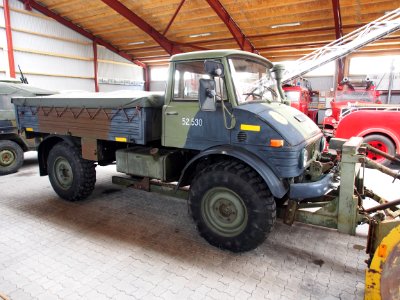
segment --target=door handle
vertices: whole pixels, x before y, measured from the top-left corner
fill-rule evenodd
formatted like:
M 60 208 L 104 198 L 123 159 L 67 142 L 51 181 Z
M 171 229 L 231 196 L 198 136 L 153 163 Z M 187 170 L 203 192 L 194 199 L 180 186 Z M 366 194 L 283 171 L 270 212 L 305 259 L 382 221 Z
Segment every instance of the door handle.
M 178 112 L 174 111 L 169 111 L 171 112 L 166 112 L 166 115 L 178 115 Z

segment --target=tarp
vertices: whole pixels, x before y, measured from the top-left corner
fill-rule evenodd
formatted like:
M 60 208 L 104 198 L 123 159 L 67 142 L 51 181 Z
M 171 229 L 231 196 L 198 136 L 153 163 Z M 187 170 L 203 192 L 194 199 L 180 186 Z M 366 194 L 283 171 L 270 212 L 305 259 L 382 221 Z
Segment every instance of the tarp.
M 38 88 L 36 87 L 21 83 L 16 82 L 0 81 L 0 95 L 21 96 L 27 96 L 44 95 L 48 95 L 55 94 L 55 92 Z
M 83 91 L 77 91 L 65 92 L 49 96 L 37 97 L 17 97 L 12 99 L 12 102 L 17 105 L 50 107 L 62 107 L 79 108 L 83 107 L 88 108 L 124 108 L 145 107 L 152 107 L 159 108 L 163 106 L 164 102 L 164 93 L 125 90 L 121 91 L 95 93 Z

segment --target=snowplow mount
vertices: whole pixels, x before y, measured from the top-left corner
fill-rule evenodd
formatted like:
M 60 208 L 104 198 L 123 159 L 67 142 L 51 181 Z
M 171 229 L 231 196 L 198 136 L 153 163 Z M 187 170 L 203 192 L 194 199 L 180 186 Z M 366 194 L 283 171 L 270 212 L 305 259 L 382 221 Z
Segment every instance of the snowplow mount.
M 338 139 L 333 138 L 330 142 L 331 151 L 339 158 L 336 175 L 340 181 L 340 188 L 331 192 L 319 199 L 311 199 L 300 203 L 293 200 L 289 200 L 285 210 L 279 212 L 282 217 L 285 224 L 291 225 L 294 221 L 336 229 L 340 232 L 355 235 L 357 225 L 364 223 L 372 224 L 370 228 L 368 253 L 373 253 L 377 246 L 388 231 L 400 223 L 399 217 L 400 213 L 396 206 L 400 203 L 399 201 L 389 202 L 364 186 L 364 167 L 374 168 L 393 177 L 395 180 L 400 178 L 400 173 L 368 159 L 365 154 L 368 146 L 364 144 L 362 138 L 358 137 L 354 137 L 348 140 Z M 367 210 L 363 208 L 362 201 L 366 196 L 376 201 L 380 204 L 376 208 Z

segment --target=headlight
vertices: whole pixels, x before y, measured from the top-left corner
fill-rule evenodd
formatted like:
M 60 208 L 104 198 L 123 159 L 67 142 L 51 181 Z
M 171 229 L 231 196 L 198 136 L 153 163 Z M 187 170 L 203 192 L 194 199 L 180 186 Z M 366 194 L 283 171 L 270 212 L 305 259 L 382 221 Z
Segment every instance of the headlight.
M 308 159 L 308 153 L 307 149 L 304 148 L 301 152 L 300 154 L 299 161 L 299 166 L 300 168 L 304 168 L 306 166 Z
M 332 116 L 332 109 L 327 109 L 325 112 L 325 116 L 328 117 Z

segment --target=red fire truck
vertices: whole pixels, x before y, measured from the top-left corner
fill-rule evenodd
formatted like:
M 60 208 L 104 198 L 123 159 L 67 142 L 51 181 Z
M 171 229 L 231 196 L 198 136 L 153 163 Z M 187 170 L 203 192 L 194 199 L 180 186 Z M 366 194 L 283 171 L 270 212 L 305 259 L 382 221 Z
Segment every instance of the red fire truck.
M 349 138 L 353 136 L 358 136 L 363 137 L 365 142 L 382 151 L 391 155 L 400 154 L 400 106 L 382 104 L 380 100 L 380 93 L 375 88 L 373 82 L 366 79 L 361 86 L 356 86 L 345 80 L 338 88 L 334 99 L 331 103 L 331 108 L 325 112 L 325 118 L 323 124 L 323 131 L 328 140 L 332 136 L 339 138 Z M 372 153 L 368 153 L 368 157 L 376 161 L 387 165 L 391 162 L 379 155 Z

